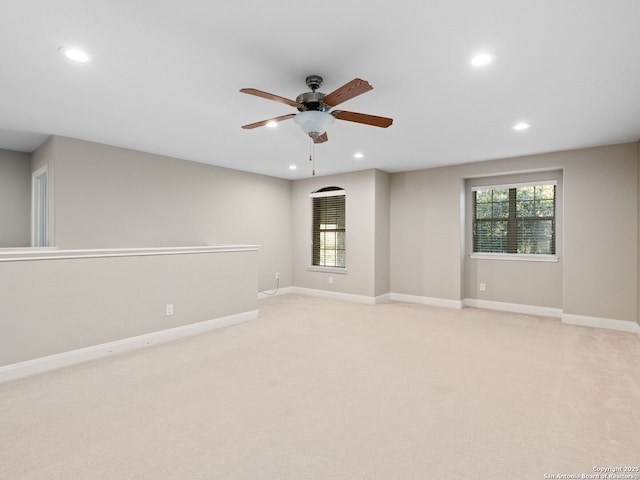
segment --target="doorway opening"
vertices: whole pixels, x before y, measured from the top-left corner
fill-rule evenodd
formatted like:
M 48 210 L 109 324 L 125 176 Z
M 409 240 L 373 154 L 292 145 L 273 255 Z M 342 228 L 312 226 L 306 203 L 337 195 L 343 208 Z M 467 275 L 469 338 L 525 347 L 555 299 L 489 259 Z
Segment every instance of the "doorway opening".
M 48 192 L 48 169 L 46 165 L 32 173 L 32 229 L 31 227 L 32 236 L 31 247 L 46 247 L 49 243 L 49 228 L 48 213 L 49 209 Z

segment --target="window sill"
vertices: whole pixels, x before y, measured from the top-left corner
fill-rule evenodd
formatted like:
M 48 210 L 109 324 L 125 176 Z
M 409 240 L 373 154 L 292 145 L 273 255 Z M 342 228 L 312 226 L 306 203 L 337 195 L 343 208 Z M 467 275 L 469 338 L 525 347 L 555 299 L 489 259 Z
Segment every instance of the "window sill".
M 555 263 L 559 261 L 558 255 L 548 255 L 526 254 L 502 254 L 498 253 L 494 254 L 488 253 L 474 253 L 470 255 L 470 259 L 489 260 L 523 261 Z
M 346 268 L 338 267 L 333 267 L 313 266 L 308 266 L 307 270 L 310 271 L 329 273 L 343 274 L 347 274 L 347 270 Z

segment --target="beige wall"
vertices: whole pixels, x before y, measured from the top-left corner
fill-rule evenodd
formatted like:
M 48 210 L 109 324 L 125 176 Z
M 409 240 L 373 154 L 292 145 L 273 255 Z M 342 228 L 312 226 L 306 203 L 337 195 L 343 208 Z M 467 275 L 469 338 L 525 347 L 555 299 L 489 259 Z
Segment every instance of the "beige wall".
M 416 296 L 422 296 L 426 294 L 425 285 L 425 276 L 429 270 L 425 271 L 425 229 L 428 225 L 425 221 L 425 200 L 426 170 L 412 172 L 391 174 L 390 189 L 390 292 Z M 458 298 L 455 291 L 448 292 L 449 298 Z M 448 225 L 449 229 L 456 227 Z
M 391 287 L 392 293 L 428 297 L 449 300 L 461 300 L 461 273 L 461 177 L 456 171 L 444 168 L 433 169 L 393 174 L 391 185 Z
M 259 290 L 275 288 L 275 273 L 280 272 L 280 286 L 291 285 L 292 272 L 291 253 L 291 181 L 105 145 L 62 137 L 54 137 L 34 155 L 40 163 L 49 162 L 54 166 L 54 245 L 61 249 L 183 246 L 213 244 L 261 244 L 259 259 Z
M 30 229 L 31 179 L 30 154 L 0 149 L 0 248 L 29 246 L 31 241 Z
M 292 195 L 294 248 L 293 253 L 293 285 L 297 287 L 370 297 L 375 297 L 388 280 L 384 278 L 388 271 L 387 263 L 385 223 L 389 223 L 385 217 L 388 175 L 373 169 L 347 174 L 318 177 L 294 181 Z M 309 193 L 328 186 L 337 186 L 346 189 L 346 220 L 347 224 L 346 241 L 347 254 L 346 261 L 346 273 L 309 271 L 311 253 L 311 222 Z M 333 278 L 334 284 L 329 284 L 329 277 Z
M 564 309 L 565 313 L 624 320 L 635 320 L 637 316 L 637 291 L 638 227 L 637 223 L 638 209 L 637 199 L 638 189 L 637 143 L 570 152 L 566 154 L 565 179 L 565 246 Z M 598 220 L 598 228 L 594 228 L 593 218 Z
M 393 174 L 373 170 L 290 181 L 55 136 L 32 155 L 32 169 L 48 163 L 54 184 L 55 244 L 61 248 L 147 247 L 215 243 L 242 243 L 262 245 L 257 257 L 259 285 L 254 288 L 267 291 L 275 286 L 275 272 L 280 272 L 282 287 L 292 286 L 371 297 L 394 293 L 456 301 L 468 298 L 562 309 L 564 313 L 638 322 L 637 298 L 640 293 L 638 268 L 640 203 L 638 193 L 640 155 L 637 143 L 593 148 Z M 561 237 L 558 263 L 475 261 L 468 260 L 466 205 L 468 179 L 542 170 L 562 170 Z M 16 275 L 24 280 L 23 290 L 15 290 L 16 298 L 31 298 L 33 292 L 45 292 L 45 300 L 30 302 L 43 324 L 27 333 L 19 315 L 1 320 L 4 329 L 14 333 L 18 351 L 23 341 L 33 345 L 32 355 L 47 355 L 47 334 L 58 324 L 65 335 L 86 320 L 93 308 L 103 309 L 109 321 L 119 322 L 121 335 L 135 335 L 137 331 L 105 299 L 116 299 L 110 286 L 104 299 L 83 290 L 82 279 L 93 278 L 90 270 L 81 275 L 79 264 L 58 267 L 71 270 L 57 273 L 54 261 L 45 266 L 34 263 L 18 274 L 10 264 L 1 265 L 0 274 L 6 289 Z M 309 271 L 311 222 L 309 192 L 336 184 L 347 191 L 347 274 Z M 192 285 L 210 292 L 226 292 L 225 287 L 207 278 L 208 270 L 192 265 L 184 278 L 185 289 Z M 133 296 L 124 301 L 149 329 L 159 316 L 136 310 L 145 306 L 135 304 L 135 287 L 129 286 Z M 108 335 L 98 327 L 96 336 L 83 332 L 85 342 L 109 341 Z M 58 284 L 46 291 L 62 274 L 76 278 L 77 285 Z M 69 312 L 68 298 L 75 298 L 70 324 L 61 324 L 60 316 Z M 233 266 L 210 266 L 231 276 L 239 274 Z M 61 338 L 56 348 L 77 348 L 78 343 L 68 344 Z M 489 286 L 482 297 L 476 286 L 481 280 Z M 132 263 L 126 271 L 135 271 L 139 267 Z M 156 298 L 153 303 L 170 303 L 165 299 Z M 519 289 L 514 279 L 528 287 Z
M 0 262 L 0 291 L 4 293 L 0 315 L 0 366 L 7 365 L 149 333 L 257 310 L 257 251 L 145 256 L 88 258 Z M 166 304 L 174 304 L 174 316 L 166 316 Z
M 464 234 L 464 248 L 463 273 L 464 283 L 462 297 L 488 301 L 504 301 L 509 298 L 509 303 L 557 309 L 562 309 L 563 303 L 563 211 L 563 174 L 561 170 L 547 170 L 540 172 L 525 173 L 497 176 L 468 178 L 465 182 L 463 193 L 465 199 L 463 232 L 472 232 L 472 204 L 470 190 L 473 186 L 523 183 L 541 181 L 556 181 L 556 223 L 558 227 L 556 233 L 556 252 L 557 262 L 512 261 L 471 258 L 468 253 L 472 252 L 472 243 L 471 234 Z M 479 287 L 480 283 L 485 284 L 486 290 L 482 292 Z
M 375 223 L 375 252 L 374 256 L 375 266 L 375 279 L 374 294 L 376 297 L 390 293 L 390 179 L 391 175 L 381 171 L 375 170 L 375 203 L 374 207 Z
M 638 248 L 638 143 L 616 145 L 394 174 L 391 181 L 391 292 L 458 301 L 474 297 L 479 272 L 467 267 L 464 247 L 466 235 L 464 212 L 464 182 L 465 178 L 555 169 L 563 170 L 564 203 L 563 252 L 560 265 L 555 266 L 515 262 L 513 267 L 502 264 L 501 269 L 512 269 L 509 274 L 491 274 L 493 300 L 508 303 L 536 302 L 538 306 L 563 309 L 564 313 L 612 319 L 633 321 L 637 320 Z M 527 282 L 537 286 L 539 296 L 535 298 L 525 296 L 511 285 L 514 278 L 523 277 L 522 271 L 514 265 L 527 269 Z M 555 286 L 558 277 L 548 270 L 561 267 L 561 289 L 548 288 L 549 274 Z M 484 264 L 483 269 L 490 268 L 490 264 Z

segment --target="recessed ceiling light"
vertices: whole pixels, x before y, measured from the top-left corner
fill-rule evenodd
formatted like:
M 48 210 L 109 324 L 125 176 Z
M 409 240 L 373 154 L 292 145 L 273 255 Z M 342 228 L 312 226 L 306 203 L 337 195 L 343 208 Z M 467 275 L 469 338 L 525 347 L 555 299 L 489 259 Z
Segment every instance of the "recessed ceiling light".
M 524 122 L 519 122 L 512 127 L 514 130 L 521 131 L 529 129 L 532 125 L 530 123 Z
M 88 62 L 90 58 L 87 53 L 81 50 L 76 48 L 60 47 L 58 51 L 69 59 L 78 62 Z
M 289 166 L 289 170 L 296 170 L 297 168 L 297 166 L 292 164 L 292 165 Z
M 272 128 L 276 128 L 278 126 L 278 122 L 274 120 L 272 120 L 266 123 L 266 125 L 267 127 Z
M 354 158 L 358 159 L 362 159 L 364 156 L 364 154 L 360 152 L 356 152 L 354 155 Z
M 478 67 L 483 66 L 485 66 L 493 62 L 495 58 L 493 55 L 486 53 L 480 53 L 473 57 L 471 61 L 471 65 Z

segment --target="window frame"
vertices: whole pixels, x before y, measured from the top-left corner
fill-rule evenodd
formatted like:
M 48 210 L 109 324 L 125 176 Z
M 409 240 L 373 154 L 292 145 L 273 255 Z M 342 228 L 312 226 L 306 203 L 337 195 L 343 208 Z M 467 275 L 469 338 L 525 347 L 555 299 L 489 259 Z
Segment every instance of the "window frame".
M 560 215 L 559 208 L 561 204 L 561 183 L 556 179 L 544 179 L 518 182 L 477 184 L 469 187 L 470 199 L 470 209 L 469 213 L 470 219 L 470 252 L 469 257 L 473 259 L 518 260 L 545 262 L 558 262 L 560 245 L 558 228 Z M 476 244 L 475 234 L 476 222 L 475 216 L 476 212 L 474 192 L 480 190 L 515 189 L 525 187 L 546 186 L 553 185 L 555 190 L 554 199 L 553 234 L 553 253 L 547 254 L 529 254 L 513 252 L 474 252 Z M 515 212 L 515 205 L 510 204 L 515 201 L 509 193 L 509 216 L 504 220 L 509 222 L 508 228 L 510 232 L 509 248 L 513 250 L 517 248 L 517 241 L 514 237 L 517 233 L 517 216 Z M 548 217 L 543 218 L 548 221 Z
M 338 273 L 346 273 L 347 269 L 346 248 L 346 190 L 340 187 L 333 186 L 322 188 L 310 193 L 311 239 L 311 260 L 308 269 L 312 271 L 318 271 Z M 320 224 L 316 225 L 316 206 L 315 208 L 316 199 L 329 197 L 343 197 L 342 213 L 344 226 L 336 225 L 336 228 L 326 229 L 321 229 Z M 322 232 L 327 233 L 335 233 L 343 236 L 340 242 L 336 238 L 336 243 L 341 243 L 343 248 L 335 248 L 331 250 L 337 252 L 342 251 L 343 261 L 343 265 L 337 265 L 338 261 L 337 257 L 334 265 L 321 264 L 322 251 L 320 237 Z

